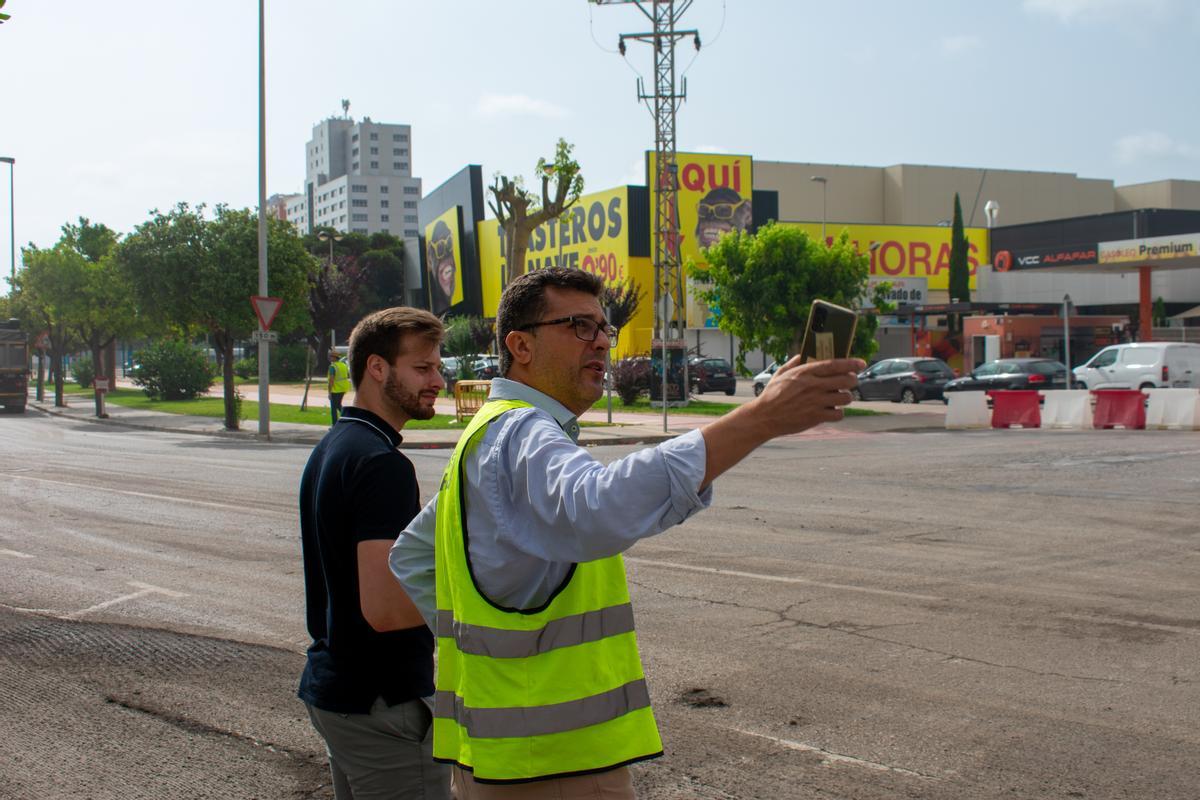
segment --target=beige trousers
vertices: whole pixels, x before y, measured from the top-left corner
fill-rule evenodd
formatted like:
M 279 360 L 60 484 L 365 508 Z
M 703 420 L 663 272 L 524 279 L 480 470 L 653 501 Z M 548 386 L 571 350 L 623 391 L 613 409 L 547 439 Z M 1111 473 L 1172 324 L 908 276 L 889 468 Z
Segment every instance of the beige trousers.
M 471 773 L 458 767 L 453 767 L 451 774 L 451 787 L 453 800 L 636 800 L 629 768 L 623 767 L 592 774 L 514 784 L 495 784 L 477 783 Z

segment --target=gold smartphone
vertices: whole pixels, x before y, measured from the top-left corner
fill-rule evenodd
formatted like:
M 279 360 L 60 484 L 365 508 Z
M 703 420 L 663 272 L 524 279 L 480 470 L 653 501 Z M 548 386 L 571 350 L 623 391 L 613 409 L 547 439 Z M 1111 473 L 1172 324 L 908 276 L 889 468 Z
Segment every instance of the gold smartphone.
M 802 362 L 826 360 L 849 357 L 851 351 L 858 315 L 852 310 L 818 299 L 813 301 L 810 311 L 801 348 Z

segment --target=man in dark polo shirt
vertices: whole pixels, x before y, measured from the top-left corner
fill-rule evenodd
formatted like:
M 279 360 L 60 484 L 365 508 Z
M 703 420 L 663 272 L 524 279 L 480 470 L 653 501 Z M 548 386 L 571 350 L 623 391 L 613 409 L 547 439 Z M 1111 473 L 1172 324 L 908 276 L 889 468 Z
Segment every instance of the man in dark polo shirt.
M 389 547 L 421 507 L 414 466 L 398 449 L 401 428 L 411 419 L 430 419 L 434 414 L 434 401 L 445 385 L 440 370 L 441 320 L 426 311 L 398 306 L 364 317 L 350 335 L 348 360 L 356 399 L 315 448 L 305 468 L 300 487 L 300 514 L 310 646 L 298 693 L 327 746 L 337 800 L 449 797 L 449 769 L 431 760 L 431 701 L 433 693 L 433 638 L 424 621 L 387 567 Z

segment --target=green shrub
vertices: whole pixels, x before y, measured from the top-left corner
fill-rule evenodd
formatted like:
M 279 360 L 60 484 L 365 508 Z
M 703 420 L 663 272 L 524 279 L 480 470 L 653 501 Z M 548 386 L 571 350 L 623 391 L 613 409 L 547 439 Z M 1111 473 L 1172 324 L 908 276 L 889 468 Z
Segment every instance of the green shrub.
M 236 377 L 247 379 L 257 376 L 258 372 L 258 362 L 257 357 L 241 358 L 234 362 L 233 370 Z
M 85 355 L 75 360 L 72 369 L 73 376 L 82 389 L 90 388 L 93 385 L 95 376 L 94 364 L 90 355 Z
M 649 391 L 649 383 L 651 372 L 650 359 L 643 357 L 633 357 L 619 360 L 612 364 L 612 376 L 613 388 L 619 396 L 623 405 L 633 405 L 643 393 Z
M 131 378 L 151 399 L 174 400 L 192 399 L 205 392 L 213 385 L 216 371 L 203 352 L 184 341 L 176 340 L 163 340 L 152 344 L 134 355 L 138 365 Z

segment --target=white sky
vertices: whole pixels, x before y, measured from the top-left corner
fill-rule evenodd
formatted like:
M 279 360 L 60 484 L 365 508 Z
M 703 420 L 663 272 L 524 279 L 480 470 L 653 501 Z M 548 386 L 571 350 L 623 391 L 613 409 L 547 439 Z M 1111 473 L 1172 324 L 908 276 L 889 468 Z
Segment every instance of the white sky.
M 882 166 L 903 163 L 1057 171 L 1130 184 L 1169 178 L 1200 179 L 1200 113 L 1196 83 L 1200 70 L 1200 2 L 1177 0 L 696 0 L 682 23 L 700 31 L 704 46 L 698 57 L 687 42 L 678 50 L 678 69 L 686 71 L 689 97 L 678 118 L 679 149 L 746 153 L 758 159 Z M 589 191 L 643 181 L 642 152 L 653 147 L 652 116 L 636 100 L 636 72 L 652 87 L 651 52 L 646 45 L 630 42 L 626 60 L 615 53 L 618 33 L 647 31 L 647 21 L 633 5 L 596 6 L 581 0 L 267 0 L 268 193 L 299 191 L 304 173 L 304 146 L 316 121 L 341 112 L 341 98 L 351 100 L 351 116 L 413 125 L 412 164 L 427 193 L 467 163 L 483 164 L 485 180 L 497 171 L 529 175 L 539 155 L 549 155 L 559 135 L 576 144 Z M 247 0 L 8 0 L 0 33 L 0 155 L 15 157 L 15 225 L 17 244 L 53 245 L 61 225 L 82 215 L 124 232 L 179 201 L 255 206 L 257 199 L 257 2 Z M 0 273 L 9 273 L 8 165 L 0 165 Z

